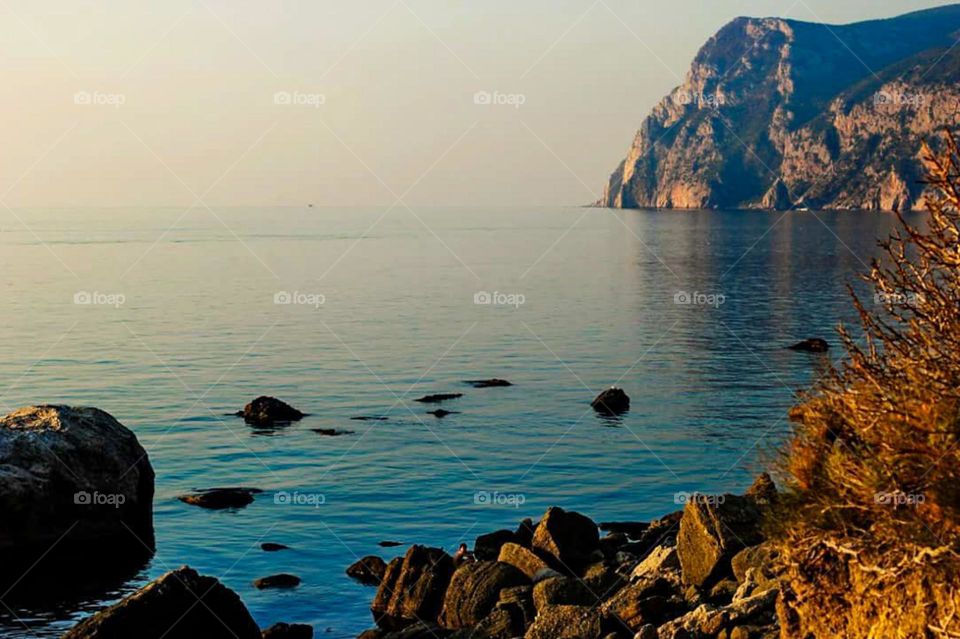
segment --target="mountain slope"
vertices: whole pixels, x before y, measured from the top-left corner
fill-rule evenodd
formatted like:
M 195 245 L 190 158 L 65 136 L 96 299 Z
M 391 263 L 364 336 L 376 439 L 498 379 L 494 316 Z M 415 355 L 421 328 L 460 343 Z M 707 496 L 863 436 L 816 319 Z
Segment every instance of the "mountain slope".
M 960 46 L 951 49 L 960 33 L 960 4 L 891 18 L 836 27 L 774 18 L 738 18 L 721 29 L 698 53 L 684 83 L 656 106 L 638 131 L 626 158 L 612 174 L 599 205 L 617 208 L 771 208 L 904 209 L 918 207 L 922 186 L 916 184 L 915 161 L 922 140 L 944 125 L 956 124 L 960 93 Z

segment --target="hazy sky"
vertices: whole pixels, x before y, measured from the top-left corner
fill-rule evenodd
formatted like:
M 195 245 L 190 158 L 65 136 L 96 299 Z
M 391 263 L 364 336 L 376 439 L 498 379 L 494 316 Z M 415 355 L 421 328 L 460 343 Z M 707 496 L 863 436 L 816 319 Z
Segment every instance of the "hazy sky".
M 0 4 L 3 130 L 0 158 L 0 199 L 11 206 L 189 205 L 199 198 L 211 205 L 391 205 L 399 198 L 411 205 L 544 205 L 591 202 L 625 151 L 647 111 L 674 86 L 703 42 L 726 22 L 739 15 L 775 15 L 815 21 L 844 22 L 883 17 L 948 3 L 928 0 L 463 0 L 230 0 L 158 1 L 6 0 Z M 475 104 L 475 93 L 486 92 L 505 104 Z

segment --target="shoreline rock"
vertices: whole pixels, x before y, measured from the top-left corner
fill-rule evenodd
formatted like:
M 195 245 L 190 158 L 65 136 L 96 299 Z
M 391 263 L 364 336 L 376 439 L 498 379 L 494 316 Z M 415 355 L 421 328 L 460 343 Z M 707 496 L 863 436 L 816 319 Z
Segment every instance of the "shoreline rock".
M 194 493 L 178 496 L 179 501 L 206 509 L 217 510 L 242 508 L 254 502 L 254 495 L 262 493 L 261 489 L 245 487 L 225 487 L 200 490 Z

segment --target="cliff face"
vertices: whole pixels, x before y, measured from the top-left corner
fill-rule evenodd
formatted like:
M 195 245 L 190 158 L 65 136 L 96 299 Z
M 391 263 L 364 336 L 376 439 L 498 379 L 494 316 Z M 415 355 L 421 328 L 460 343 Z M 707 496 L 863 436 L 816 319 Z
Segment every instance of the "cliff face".
M 792 208 L 904 210 L 921 206 L 917 157 L 922 139 L 933 139 L 935 131 L 960 120 L 960 46 L 951 48 L 960 36 L 960 4 L 889 19 L 834 27 L 779 19 L 736 19 L 718 32 L 698 53 L 683 84 L 658 104 L 642 124 L 625 159 L 610 177 L 599 205 L 617 208 Z

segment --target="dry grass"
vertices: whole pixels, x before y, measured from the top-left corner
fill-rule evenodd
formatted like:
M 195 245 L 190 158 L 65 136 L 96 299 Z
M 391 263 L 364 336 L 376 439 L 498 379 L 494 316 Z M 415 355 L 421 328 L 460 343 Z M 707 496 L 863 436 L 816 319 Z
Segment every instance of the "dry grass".
M 829 371 L 791 414 L 796 434 L 782 457 L 789 490 L 778 518 L 776 537 L 783 553 L 788 581 L 780 608 L 784 637 L 960 637 L 960 411 L 960 145 L 947 133 L 942 152 L 923 148 L 931 189 L 923 228 L 912 227 L 901 217 L 902 230 L 884 243 L 886 255 L 865 277 L 874 287 L 875 299 L 853 298 L 865 333 L 859 344 L 841 327 L 847 358 L 842 366 Z

